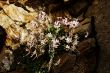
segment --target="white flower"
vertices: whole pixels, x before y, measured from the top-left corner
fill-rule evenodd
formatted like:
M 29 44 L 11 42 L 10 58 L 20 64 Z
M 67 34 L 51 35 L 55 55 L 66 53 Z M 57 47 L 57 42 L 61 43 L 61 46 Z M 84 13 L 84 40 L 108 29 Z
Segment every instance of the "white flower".
M 68 25 L 68 21 L 67 18 L 63 18 L 65 19 L 62 19 L 62 22 L 64 25 Z
M 58 48 L 59 45 L 55 44 L 53 44 L 52 47 L 54 48 Z
M 54 39 L 56 38 L 52 39 L 52 47 L 54 48 L 58 48 L 59 44 L 60 44 L 58 39 Z
M 68 45 L 65 46 L 66 51 L 70 50 L 70 46 Z
M 78 39 L 78 35 L 76 34 L 74 38 L 77 39 Z
M 70 27 L 69 25 L 70 28 L 75 28 L 79 26 L 79 24 L 78 19 L 76 19 L 70 22 L 69 23 Z
M 89 33 L 87 31 L 85 37 L 86 39 L 89 35 Z
M 61 24 L 60 25 L 60 21 L 55 21 L 54 23 L 54 27 L 57 28 L 59 28 Z
M 40 20 L 44 20 L 46 17 L 46 13 L 42 11 L 41 11 L 38 16 L 39 21 Z
M 53 36 L 50 32 L 49 34 L 48 32 L 47 37 L 52 38 Z
M 45 44 L 45 40 L 41 40 L 41 44 L 45 45 L 43 44 Z
M 67 49 L 70 49 L 70 46 L 68 45 L 67 44 L 65 48 Z
M 59 43 L 59 40 L 54 38 L 53 40 L 52 38 L 52 42 L 55 44 Z
M 46 51 L 44 49 L 40 49 L 40 52 L 44 53 Z
M 67 43 L 71 43 L 72 42 L 72 38 L 67 37 L 66 39 L 65 39 Z

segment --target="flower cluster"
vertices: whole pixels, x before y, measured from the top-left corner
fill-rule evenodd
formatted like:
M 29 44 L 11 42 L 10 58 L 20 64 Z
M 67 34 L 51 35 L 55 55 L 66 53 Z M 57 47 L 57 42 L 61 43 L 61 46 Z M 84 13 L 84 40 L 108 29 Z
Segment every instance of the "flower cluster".
M 28 39 L 26 51 L 28 52 L 26 56 L 30 54 L 31 54 L 31 57 L 35 56 L 34 59 L 37 58 L 45 53 L 46 49 L 47 50 L 50 57 L 50 60 L 48 64 L 50 65 L 48 65 L 48 69 L 49 71 L 52 65 L 55 54 L 56 54 L 60 51 L 58 50 L 71 51 L 75 51 L 76 47 L 78 44 L 78 36 L 77 34 L 73 34 L 72 31 L 79 26 L 79 24 L 78 19 L 74 18 L 75 19 L 71 20 L 68 18 L 57 17 L 57 19 L 53 21 L 52 20 L 47 14 L 46 16 L 46 13 L 42 11 L 41 10 L 36 18 L 38 19 L 33 21 L 29 23 L 27 27 L 29 32 L 27 33 L 29 34 L 28 37 L 29 41 Z M 34 47 L 35 50 L 31 53 L 31 49 Z M 48 49 L 47 47 L 48 45 Z
M 57 20 L 54 21 L 53 24 L 49 24 L 49 26 L 46 31 L 48 33 L 46 33 L 48 37 L 50 40 L 48 40 L 52 43 L 48 44 L 52 47 L 50 49 L 52 48 L 56 49 L 57 47 L 59 50 L 62 45 L 63 47 L 63 49 L 67 51 L 68 50 L 74 51 L 76 48 L 74 47 L 78 45 L 78 35 L 76 34 L 72 34 L 72 30 L 73 31 L 75 27 L 76 29 L 79 25 L 78 19 L 74 19 L 71 21 L 67 19 L 69 18 L 66 18 L 58 17 Z
M 58 17 L 57 20 L 56 20 L 51 24 L 49 24 L 49 27 L 48 25 L 45 35 L 46 33 L 49 39 L 48 41 L 49 43 L 49 47 L 50 45 L 49 49 L 49 53 L 52 53 L 49 65 L 49 70 L 52 64 L 51 64 L 53 57 L 54 59 L 55 53 L 55 52 L 59 52 L 56 50 L 61 50 L 62 49 L 66 51 L 75 51 L 76 47 L 78 44 L 78 35 L 76 34 L 72 34 L 72 30 L 73 31 L 75 27 L 76 29 L 79 25 L 78 19 L 74 19 L 71 21 L 67 19 L 69 18 L 66 18 Z
M 9 28 L 8 26 L 7 31 L 9 34 L 7 35 L 6 46 L 8 46 L 13 50 L 14 50 L 18 49 L 21 45 L 25 45 L 25 48 L 22 49 L 24 49 L 26 54 L 23 58 L 28 56 L 32 58 L 32 60 L 36 60 L 37 59 L 46 53 L 49 57 L 49 61 L 43 61 L 45 62 L 49 65 L 46 65 L 48 69 L 49 72 L 51 68 L 52 67 L 54 58 L 56 55 L 57 54 L 63 51 L 75 51 L 78 44 L 78 36 L 75 32 L 73 35 L 73 30 L 79 26 L 79 22 L 78 19 L 74 18 L 75 19 L 70 19 L 66 17 L 57 17 L 57 19 L 55 20 L 52 19 L 51 15 L 47 15 L 44 11 L 40 10 L 36 12 L 36 17 L 28 22 L 25 23 L 25 24 L 21 22 L 22 23 L 17 23 L 9 25 Z M 7 57 L 3 60 L 4 66 L 8 71 L 10 69 L 10 65 L 13 64 L 9 62 L 11 61 L 8 61 Z M 60 60 L 57 60 L 58 64 L 60 64 Z M 53 65 L 57 65 L 56 63 Z M 19 61 L 18 63 L 20 63 Z

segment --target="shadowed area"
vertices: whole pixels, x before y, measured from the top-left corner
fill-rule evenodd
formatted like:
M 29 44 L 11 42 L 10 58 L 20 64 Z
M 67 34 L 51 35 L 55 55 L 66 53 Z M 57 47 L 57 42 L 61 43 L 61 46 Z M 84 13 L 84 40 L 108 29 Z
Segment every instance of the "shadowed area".
M 7 35 L 5 30 L 1 25 L 0 28 L 0 53 L 2 49 L 4 44 L 5 44 L 6 36 Z

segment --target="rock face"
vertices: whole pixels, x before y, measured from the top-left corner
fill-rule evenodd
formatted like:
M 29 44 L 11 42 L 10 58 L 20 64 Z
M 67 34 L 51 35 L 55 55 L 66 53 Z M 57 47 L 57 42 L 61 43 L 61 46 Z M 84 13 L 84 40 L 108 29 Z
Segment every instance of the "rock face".
M 109 48 L 110 38 L 109 39 L 110 35 L 110 29 L 109 29 L 110 27 L 109 22 L 110 24 L 109 20 L 110 22 L 109 15 L 110 17 L 109 11 L 110 13 L 109 9 L 110 5 L 109 1 L 110 2 L 109 0 L 104 0 L 98 1 L 98 0 L 94 2 L 92 6 L 91 5 L 87 12 L 86 16 L 88 17 L 89 16 L 94 16 L 96 20 L 94 21 L 96 21 L 95 25 L 97 33 L 97 38 L 100 48 L 100 53 L 99 60 L 98 64 L 99 63 L 97 72 L 100 73 L 109 73 L 110 71 L 110 61 L 109 56 L 110 56 L 109 52 L 110 52 Z M 94 52 L 93 54 L 93 52 L 82 50 L 86 48 L 89 49 L 86 47 L 88 43 L 88 45 L 93 45 L 95 44 L 90 44 L 91 38 L 89 40 L 88 38 L 86 42 L 86 39 L 84 42 L 83 40 L 81 44 L 80 42 L 81 47 L 79 47 L 79 50 L 81 50 L 82 54 L 83 55 L 79 56 L 77 61 L 78 65 L 77 63 L 74 67 L 75 56 L 70 55 L 66 54 L 62 55 L 61 56 L 64 61 L 63 60 L 63 65 L 60 66 L 60 70 L 59 67 L 55 69 L 59 69 L 54 72 L 57 73 L 74 73 L 72 72 L 77 73 L 95 73 L 93 72 L 92 72 L 95 66 L 96 62 L 96 57 L 94 57 L 96 53 Z M 91 41 L 94 42 L 94 40 Z M 1 40 L 1 36 L 0 38 Z
M 95 29 L 97 33 L 96 37 L 99 45 L 99 50 L 100 48 L 99 53 L 99 54 L 98 58 L 99 56 L 98 61 L 99 59 L 98 64 L 98 66 L 97 73 L 110 73 L 110 58 L 109 60 L 110 54 L 110 49 L 109 51 L 110 45 L 110 40 L 109 42 L 110 38 L 110 24 L 109 26 L 110 22 L 110 17 L 109 19 L 110 15 L 110 12 L 109 14 L 110 10 L 109 7 L 110 9 L 110 1 L 108 0 L 95 0 L 92 5 L 92 6 L 89 7 L 86 14 L 87 18 L 89 16 L 94 16 L 95 18 Z
M 71 34 L 72 36 L 77 33 L 78 36 L 79 34 L 79 39 L 78 41 L 80 42 L 76 49 L 73 50 L 75 51 L 70 51 L 70 53 L 74 53 L 74 55 L 66 53 L 60 54 L 61 62 L 60 62 L 61 64 L 57 67 L 53 67 L 52 73 L 65 73 L 63 72 L 69 73 L 73 72 L 78 73 L 87 73 L 85 72 L 93 73 L 93 71 L 95 67 L 96 61 L 95 53 L 96 48 L 94 35 L 91 33 L 93 32 L 91 28 L 92 20 L 92 18 L 83 18 L 83 16 L 81 20 L 78 16 L 78 21 L 79 26 L 73 29 L 72 28 Z M 27 34 L 25 33 L 29 31 L 25 30 L 24 32 L 25 27 L 26 28 L 31 30 L 35 28 L 30 26 L 28 26 L 32 24 L 33 23 L 28 24 L 30 21 L 35 19 L 34 12 L 31 12 L 29 13 L 22 8 L 20 7 L 15 6 L 14 4 L 10 4 L 10 5 L 3 6 L 3 10 L 2 10 L 0 15 L 1 19 L 0 21 L 1 25 L 1 26 L 5 28 L 8 36 L 7 37 L 6 44 L 6 48 L 12 47 L 12 50 L 16 50 L 20 45 L 22 43 L 24 44 L 26 42 L 35 41 L 34 45 L 37 45 L 35 44 L 37 40 L 31 40 L 29 37 L 30 36 L 26 36 Z M 36 28 L 33 30 L 33 34 L 35 30 L 36 31 L 36 35 L 39 31 L 40 34 L 42 31 L 42 27 L 41 29 L 39 24 L 39 27 L 40 28 Z M 30 39 L 26 39 L 29 41 L 25 41 L 26 37 L 27 37 Z M 20 53 L 21 52 L 18 52 L 20 57 L 21 56 L 23 57 Z M 38 18 L 39 23 L 40 23 L 41 19 Z M 18 60 L 18 58 L 17 56 L 17 59 L 15 57 L 15 61 Z M 43 28 L 43 20 L 41 23 Z M 48 21 L 45 25 L 49 25 Z M 66 29 L 67 29 L 65 26 L 65 31 L 68 32 Z M 22 24 L 18 23 L 16 22 L 22 22 Z M 23 25 L 23 23 L 25 23 L 24 27 L 22 27 Z M 39 35 L 38 35 L 35 36 L 38 38 Z M 20 40 L 20 43 L 17 42 Z M 37 23 L 34 24 L 37 25 Z M 69 24 L 67 27 L 69 26 L 70 28 Z M 37 48 L 36 48 L 37 50 L 39 49 Z M 37 52 L 33 53 L 36 54 L 36 53 Z M 19 61 L 17 63 L 18 65 Z M 18 9 L 19 11 L 16 10 Z M 23 41 L 22 39 L 23 36 Z M 30 49 L 30 44 L 29 47 Z M 23 31 L 23 35 L 22 33 Z M 32 38 L 34 38 L 33 36 Z M 21 51 L 23 51 L 22 49 Z M 46 23 L 46 20 L 45 21 Z M 63 23 L 62 24 L 63 26 Z M 39 29 L 41 30 L 38 30 Z M 76 37 L 77 39 L 77 36 Z M 77 45 L 77 42 L 76 43 Z M 40 51 L 39 52 L 40 54 Z
M 110 15 L 110 12 L 109 14 L 110 10 L 109 7 L 110 9 L 110 0 L 96 0 L 93 5 L 89 8 L 87 15 L 89 16 L 90 15 L 95 16 L 95 22 L 96 20 L 95 25 L 97 33 L 97 37 L 100 48 L 99 62 L 98 71 L 96 72 L 101 73 L 110 73 L 110 58 L 109 60 L 110 52 L 110 17 L 109 19 Z
M 99 39 L 100 48 L 101 46 L 100 56 L 99 69 L 98 68 L 99 72 L 100 73 L 110 73 L 110 58 L 109 60 L 110 52 L 110 48 L 109 50 L 110 44 L 110 40 L 109 42 L 110 38 L 109 39 L 110 35 L 110 24 L 109 26 L 110 22 L 110 17 L 109 19 L 110 15 L 109 13 L 110 11 L 109 7 L 110 9 L 110 1 L 108 0 L 104 0 L 106 1 L 102 0 L 100 3 L 100 7 L 102 7 L 100 9 L 97 13 L 97 16 L 100 16 L 98 17 L 96 17 L 96 19 L 97 23 L 96 21 L 97 33 L 98 33 L 97 38 L 99 38 L 98 41 Z M 100 13 L 99 15 L 98 12 L 100 12 Z

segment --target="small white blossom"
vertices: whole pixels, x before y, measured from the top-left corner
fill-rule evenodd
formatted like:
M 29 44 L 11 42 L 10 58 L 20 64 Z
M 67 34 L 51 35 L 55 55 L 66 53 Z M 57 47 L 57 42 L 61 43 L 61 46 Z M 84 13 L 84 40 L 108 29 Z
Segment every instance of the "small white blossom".
M 65 48 L 67 49 L 70 49 L 70 46 L 68 45 L 67 44 Z
M 54 27 L 57 28 L 59 28 L 61 24 L 60 25 L 60 21 L 55 21 L 54 23 Z
M 45 51 L 44 49 L 40 49 L 40 50 L 43 54 Z
M 38 16 L 39 21 L 40 20 L 44 20 L 46 17 L 46 13 L 42 11 L 41 11 Z
M 77 39 L 78 39 L 78 35 L 76 34 L 74 38 Z
M 66 39 L 65 39 L 67 43 L 71 43 L 72 42 L 72 38 L 67 37 Z
M 41 44 L 45 45 L 43 44 L 45 44 L 45 40 L 41 40 Z
M 60 23 L 60 21 L 55 21 L 54 23 L 55 25 L 59 25 Z
M 78 18 L 77 20 L 76 18 L 75 20 L 69 22 L 69 27 L 71 28 L 75 28 L 79 26 Z
M 52 42 L 56 44 L 59 43 L 59 40 L 54 38 L 53 40 L 52 38 Z
M 58 39 L 54 39 L 56 38 L 52 39 L 52 47 L 54 48 L 58 48 L 59 44 L 60 44 Z
M 52 38 L 53 36 L 50 32 L 49 34 L 48 32 L 47 37 Z
M 86 39 L 89 35 L 89 33 L 87 31 L 85 37 Z
M 53 44 L 52 47 L 54 48 L 58 48 L 59 45 L 55 44 Z
M 62 22 L 64 25 L 68 25 L 68 21 L 67 18 L 63 18 L 65 19 L 62 19 Z

